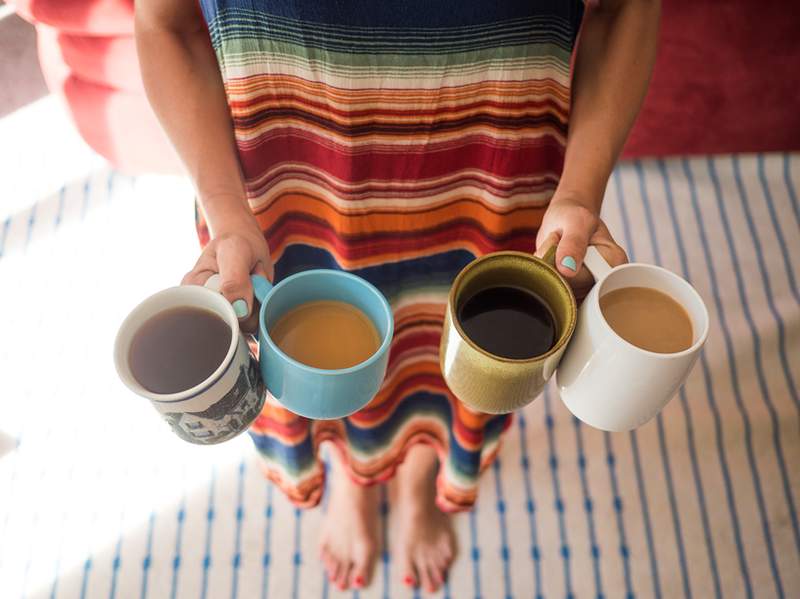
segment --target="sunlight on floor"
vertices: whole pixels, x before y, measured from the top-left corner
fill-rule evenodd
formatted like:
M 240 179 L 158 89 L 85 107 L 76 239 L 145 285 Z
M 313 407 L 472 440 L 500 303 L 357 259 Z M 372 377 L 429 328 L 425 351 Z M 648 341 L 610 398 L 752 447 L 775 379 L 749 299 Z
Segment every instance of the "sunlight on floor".
M 8 216 L 23 210 L 39 199 L 55 193 L 67 182 L 84 177 L 92 171 L 104 167 L 105 162 L 88 147 L 68 118 L 63 105 L 56 97 L 46 96 L 0 119 L 0 163 L 2 170 L 0 181 L 0 223 Z
M 22 145 L 0 144 L 0 162 L 11 166 L 0 182 L 3 216 L 22 215 L 0 229 L 0 276 L 4 282 L 0 323 L 0 363 L 11 365 L 0 405 L 0 427 L 3 433 L 0 479 L 6 482 L 0 495 L 0 588 L 29 595 L 50 586 L 58 572 L 74 570 L 88 556 L 146 522 L 154 506 L 171 505 L 208 479 L 210 468 L 231 468 L 251 446 L 245 437 L 212 451 L 176 440 L 147 402 L 127 392 L 116 380 L 110 354 L 117 323 L 140 298 L 177 282 L 196 258 L 197 245 L 192 225 L 192 191 L 183 180 L 164 177 L 142 177 L 135 180 L 110 172 L 76 135 L 55 101 L 48 97 L 0 121 L 0 138 L 21 140 Z M 23 136 L 35 124 L 53 132 L 44 151 L 41 140 Z

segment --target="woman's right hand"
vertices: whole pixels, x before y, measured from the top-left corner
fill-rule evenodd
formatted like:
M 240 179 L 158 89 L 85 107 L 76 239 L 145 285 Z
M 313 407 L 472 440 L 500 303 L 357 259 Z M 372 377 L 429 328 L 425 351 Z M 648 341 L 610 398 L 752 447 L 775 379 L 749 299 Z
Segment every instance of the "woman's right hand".
M 273 265 L 265 238 L 252 214 L 247 213 L 217 224 L 213 228 L 214 237 L 205 247 L 192 270 L 185 275 L 181 283 L 185 285 L 193 284 L 204 285 L 210 276 L 218 272 L 221 279 L 220 290 L 224 297 L 230 301 L 245 331 L 256 330 L 255 319 L 253 308 L 253 290 L 249 274 L 262 275 L 271 281 L 274 274 Z

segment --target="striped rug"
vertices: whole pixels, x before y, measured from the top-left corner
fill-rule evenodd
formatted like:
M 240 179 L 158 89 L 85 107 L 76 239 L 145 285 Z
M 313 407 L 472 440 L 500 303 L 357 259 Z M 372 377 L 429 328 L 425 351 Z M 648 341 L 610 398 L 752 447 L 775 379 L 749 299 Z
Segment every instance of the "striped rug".
M 800 498 L 800 204 L 800 155 L 747 155 L 621 163 L 610 182 L 604 209 L 608 224 L 634 260 L 662 264 L 692 281 L 708 304 L 713 324 L 707 347 L 685 387 L 658 419 L 631 434 L 605 434 L 575 422 L 551 390 L 519 414 L 494 467 L 483 476 L 477 508 L 456 518 L 461 551 L 447 587 L 437 596 L 458 599 L 601 597 L 797 597 L 800 590 L 800 530 L 796 506 Z M 371 589 L 343 594 L 328 586 L 316 554 L 316 535 L 323 509 L 299 512 L 261 478 L 247 437 L 214 448 L 192 447 L 173 437 L 148 405 L 123 389 L 112 372 L 111 347 L 116 324 L 141 297 L 179 280 L 196 256 L 190 189 L 180 180 L 151 177 L 129 178 L 99 169 L 0 222 L 0 372 L 0 598 L 156 598 L 237 599 L 408 598 L 416 595 L 400 586 L 391 553 L 384 553 Z M 383 525 L 391 536 L 392 504 L 385 502 Z

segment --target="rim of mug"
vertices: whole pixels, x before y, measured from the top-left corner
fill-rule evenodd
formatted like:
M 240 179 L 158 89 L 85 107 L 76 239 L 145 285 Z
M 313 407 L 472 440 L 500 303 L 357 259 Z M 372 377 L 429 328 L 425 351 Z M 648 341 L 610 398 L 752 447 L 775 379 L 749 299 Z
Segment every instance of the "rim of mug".
M 672 359 L 690 354 L 698 350 L 706 341 L 710 327 L 710 319 L 706 305 L 699 293 L 687 280 L 666 268 L 653 264 L 635 262 L 618 265 L 612 268 L 598 285 L 597 292 L 593 299 L 593 305 L 600 315 L 600 320 L 605 328 L 619 340 L 628 346 L 645 355 L 663 359 Z M 607 321 L 600 308 L 599 301 L 603 287 L 615 273 L 631 268 L 644 268 L 656 271 L 673 279 L 688 289 L 690 293 L 701 307 L 704 318 L 704 326 L 701 333 L 691 346 L 679 352 L 665 353 L 646 350 L 628 341 L 619 335 Z M 683 304 L 670 295 L 673 300 L 680 304 L 682 308 L 688 312 Z
M 394 331 L 394 320 L 390 305 L 384 295 L 373 285 L 367 280 L 348 272 L 331 269 L 312 269 L 293 274 L 274 285 L 266 299 L 261 305 L 258 322 L 260 336 L 264 338 L 269 347 L 290 364 L 310 373 L 331 376 L 351 374 L 369 366 L 378 360 L 388 348 L 391 343 Z M 354 281 L 366 287 L 368 291 L 378 298 L 388 323 L 387 330 L 379 347 L 365 360 L 347 368 L 339 369 L 324 369 L 311 366 L 296 360 L 281 350 L 271 338 L 265 324 L 265 312 L 270 301 L 279 289 L 298 279 L 309 276 L 318 276 L 322 274 L 329 276 L 340 276 Z
M 534 255 L 519 251 L 507 250 L 487 254 L 471 262 L 459 272 L 452 285 L 448 300 L 448 306 L 451 312 L 453 325 L 461 338 L 471 347 L 483 355 L 499 362 L 514 364 L 521 364 L 533 362 L 548 358 L 560 350 L 571 338 L 577 324 L 577 304 L 572 290 L 556 268 Z M 499 258 L 504 256 L 515 256 L 534 262 L 543 267 L 552 274 L 567 292 L 570 302 L 570 317 L 565 331 L 560 335 L 558 340 L 547 352 L 528 358 L 518 359 L 508 358 L 494 354 L 485 350 L 472 341 L 462 328 L 457 317 L 456 294 L 462 280 L 468 271 L 476 267 L 481 262 Z M 553 311 L 548 305 L 548 310 Z
M 211 387 L 225 374 L 233 360 L 238 345 L 239 329 L 238 319 L 231 304 L 220 294 L 201 285 L 180 285 L 167 288 L 153 294 L 141 301 L 128 315 L 120 326 L 117 333 L 114 346 L 114 362 L 119 378 L 134 392 L 154 402 L 163 403 L 175 403 L 189 400 L 199 395 Z M 121 367 L 122 360 L 127 363 L 127 354 L 124 358 L 121 354 L 124 349 L 120 347 L 122 332 L 132 325 L 131 321 L 148 304 L 156 300 L 162 296 L 174 294 L 176 290 L 192 293 L 211 294 L 215 301 L 222 300 L 220 305 L 227 314 L 226 324 L 231 328 L 231 338 L 229 347 L 223 360 L 217 368 L 205 379 L 196 385 L 180 392 L 168 394 L 161 394 L 150 391 L 138 382 L 130 371 L 129 366 L 124 373 Z M 155 311 L 154 316 L 164 310 Z M 130 349 L 130 342 L 126 348 Z

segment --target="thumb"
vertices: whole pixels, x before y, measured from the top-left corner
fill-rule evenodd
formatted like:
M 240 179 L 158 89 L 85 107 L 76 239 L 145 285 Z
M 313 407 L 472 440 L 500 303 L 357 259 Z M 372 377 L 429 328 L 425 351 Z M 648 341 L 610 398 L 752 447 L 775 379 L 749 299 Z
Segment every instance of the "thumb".
M 237 316 L 240 320 L 245 319 L 251 314 L 253 302 L 253 296 L 247 252 L 236 244 L 222 242 L 217 248 L 217 262 L 221 279 L 220 291 L 227 300 L 232 304 Z
M 564 231 L 556 251 L 556 265 L 559 272 L 564 276 L 570 278 L 575 276 L 581 267 L 592 232 L 588 227 L 574 227 Z

